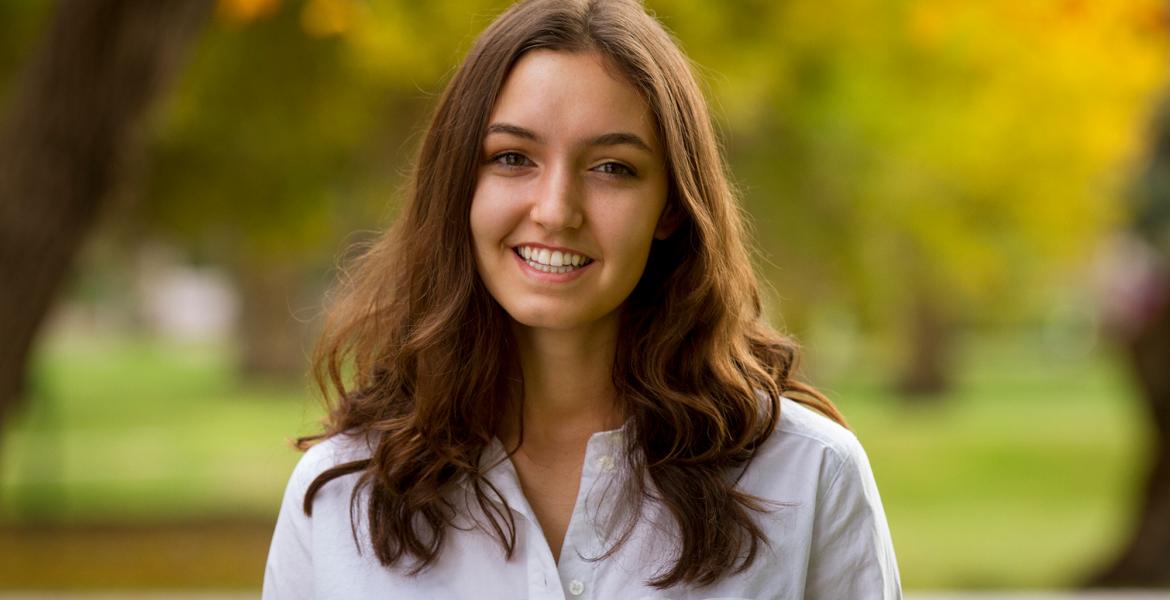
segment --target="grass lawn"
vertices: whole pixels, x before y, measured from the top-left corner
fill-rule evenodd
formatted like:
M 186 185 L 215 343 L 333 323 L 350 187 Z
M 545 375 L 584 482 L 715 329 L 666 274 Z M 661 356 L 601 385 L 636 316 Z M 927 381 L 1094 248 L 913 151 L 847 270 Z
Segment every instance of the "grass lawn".
M 265 386 L 239 383 L 231 374 L 231 354 L 222 348 L 180 346 L 142 339 L 50 340 L 41 351 L 34 380 L 35 401 L 11 421 L 0 441 L 0 555 L 20 559 L 0 561 L 0 587 L 257 586 L 269 532 L 286 478 L 298 456 L 287 440 L 313 430 L 321 410 L 307 383 Z M 1142 468 L 1140 456 L 1148 439 L 1141 412 L 1118 368 L 1102 356 L 1054 359 L 1026 339 L 978 339 L 966 346 L 961 384 L 941 405 L 911 407 L 889 395 L 879 378 L 862 373 L 824 387 L 843 410 L 869 452 L 887 510 L 905 587 L 915 589 L 1073 586 L 1121 542 Z M 60 568 L 75 556 L 81 568 Z M 59 564 L 55 571 L 36 565 Z
M 903 410 L 877 386 L 857 382 L 841 386 L 836 396 L 870 455 L 889 518 L 905 586 L 918 589 L 1067 587 L 1076 585 L 1116 549 L 1128 531 L 1130 511 L 1144 471 L 1142 462 L 1149 434 L 1142 421 L 1142 410 L 1118 365 L 1099 357 L 1076 361 L 1047 359 L 1033 345 L 1000 342 L 973 344 L 960 387 L 942 406 Z
M 10 521 L 45 520 L 72 522 L 187 518 L 271 518 L 298 453 L 289 446 L 290 439 L 313 430 L 321 411 L 307 384 L 243 385 L 232 376 L 230 353 L 214 346 L 167 346 L 151 340 L 120 339 L 116 340 L 72 340 L 47 345 L 38 364 L 33 385 L 38 397 L 16 418 L 4 436 L 0 459 L 0 518 Z

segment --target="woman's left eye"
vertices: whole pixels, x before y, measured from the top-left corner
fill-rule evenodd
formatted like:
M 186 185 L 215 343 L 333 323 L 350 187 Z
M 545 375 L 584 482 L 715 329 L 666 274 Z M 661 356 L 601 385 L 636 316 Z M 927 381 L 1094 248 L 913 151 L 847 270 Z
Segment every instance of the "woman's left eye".
M 612 162 L 606 162 L 594 168 L 603 173 L 620 176 L 632 176 L 636 174 L 632 168 L 622 163 L 610 161 Z

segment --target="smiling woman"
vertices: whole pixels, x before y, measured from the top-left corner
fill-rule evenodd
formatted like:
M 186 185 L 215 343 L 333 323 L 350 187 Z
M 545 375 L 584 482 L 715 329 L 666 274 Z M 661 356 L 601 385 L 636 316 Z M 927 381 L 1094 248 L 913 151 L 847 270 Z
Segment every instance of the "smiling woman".
M 643 274 L 653 238 L 666 239 L 678 221 L 665 214 L 668 176 L 649 107 L 635 88 L 606 69 L 604 57 L 595 51 L 574 52 L 533 50 L 517 61 L 493 109 L 484 143 L 486 162 L 480 170 L 469 216 L 478 271 L 490 294 L 511 318 L 526 388 L 522 414 L 504 421 L 500 433 L 506 446 L 524 450 L 512 458 L 522 486 L 547 539 L 554 559 L 558 558 L 578 489 L 584 443 L 593 431 L 620 426 L 622 411 L 609 381 L 619 329 L 619 309 Z M 513 423 L 529 425 L 530 437 L 523 441 Z
M 481 35 L 443 94 L 419 155 L 408 206 L 391 231 L 362 257 L 331 315 L 317 355 L 318 377 L 327 396 L 336 396 L 324 433 L 301 440 L 308 451 L 290 478 L 264 577 L 266 598 L 638 598 L 900 598 L 901 592 L 889 532 L 865 453 L 829 400 L 792 377 L 796 346 L 764 323 L 735 198 L 731 193 L 707 109 L 687 61 L 669 35 L 633 0 L 533 0 L 512 6 Z

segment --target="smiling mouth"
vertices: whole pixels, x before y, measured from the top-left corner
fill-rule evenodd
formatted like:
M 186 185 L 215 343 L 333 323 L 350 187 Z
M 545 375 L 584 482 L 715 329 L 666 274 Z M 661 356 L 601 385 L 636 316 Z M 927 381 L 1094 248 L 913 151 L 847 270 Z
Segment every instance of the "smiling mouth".
M 567 273 L 584 267 L 594 262 L 591 258 L 578 254 L 560 251 L 551 251 L 546 248 L 539 248 L 528 246 L 518 246 L 513 248 L 513 252 L 525 261 L 528 265 L 537 270 L 548 273 Z

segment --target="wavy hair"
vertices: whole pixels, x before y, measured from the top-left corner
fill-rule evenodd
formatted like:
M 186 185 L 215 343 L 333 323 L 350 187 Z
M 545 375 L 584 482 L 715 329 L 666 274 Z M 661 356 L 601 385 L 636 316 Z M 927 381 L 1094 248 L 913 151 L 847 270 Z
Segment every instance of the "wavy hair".
M 599 52 L 640 91 L 654 114 L 666 158 L 669 186 L 667 206 L 682 222 L 666 240 L 654 240 L 642 278 L 623 305 L 612 375 L 621 408 L 632 424 L 628 455 L 634 472 L 630 514 L 636 516 L 646 498 L 662 503 L 677 524 L 678 553 L 669 567 L 647 583 L 663 589 L 680 583 L 704 585 L 749 566 L 766 540 L 752 513 L 767 509 L 760 500 L 737 490 L 732 474 L 747 463 L 778 422 L 782 394 L 806 404 L 844 424 L 834 405 L 816 390 L 793 379 L 797 346 L 764 323 L 758 283 L 750 265 L 743 222 L 703 96 L 689 63 L 672 37 L 636 0 L 528 0 L 506 10 L 480 35 L 442 94 L 415 163 L 404 209 L 389 231 L 366 250 L 342 281 L 314 356 L 314 375 L 330 407 L 323 433 L 298 440 L 302 450 L 321 438 L 346 433 L 371 439 L 371 457 L 324 470 L 309 486 L 302 505 L 309 515 L 316 492 L 334 478 L 358 473 L 350 507 L 358 511 L 360 491 L 369 490 L 365 507 L 372 549 L 385 566 L 411 562 L 414 574 L 434 563 L 458 514 L 451 496 L 464 481 L 510 559 L 516 544 L 516 524 L 501 495 L 488 483 L 480 461 L 509 412 L 506 407 L 522 398 L 522 379 L 507 316 L 477 275 L 468 217 L 489 116 L 510 69 L 526 51 Z M 611 553 L 628 538 L 629 528 L 610 549 Z

